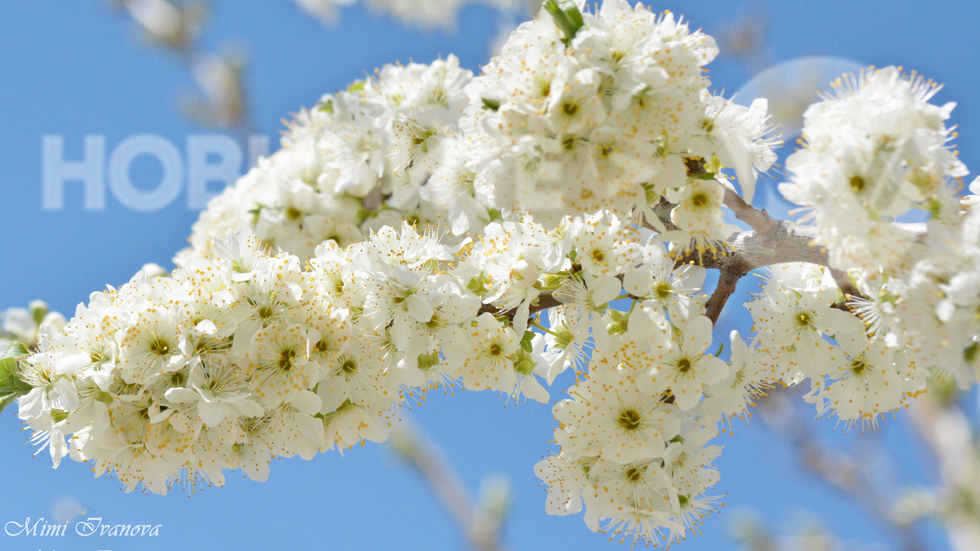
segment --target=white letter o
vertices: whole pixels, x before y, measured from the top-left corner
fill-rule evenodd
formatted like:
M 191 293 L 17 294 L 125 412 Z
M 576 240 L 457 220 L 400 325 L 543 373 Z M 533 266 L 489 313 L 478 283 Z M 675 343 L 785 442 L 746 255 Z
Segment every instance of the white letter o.
M 125 206 L 136 211 L 150 211 L 159 210 L 167 206 L 179 195 L 182 183 L 183 163 L 179 151 L 165 138 L 151 134 L 140 134 L 128 138 L 116 147 L 110 158 L 109 179 L 110 188 L 118 201 Z M 146 191 L 134 187 L 129 175 L 130 164 L 138 157 L 145 154 L 154 156 L 162 164 L 163 174 L 161 181 L 155 189 Z

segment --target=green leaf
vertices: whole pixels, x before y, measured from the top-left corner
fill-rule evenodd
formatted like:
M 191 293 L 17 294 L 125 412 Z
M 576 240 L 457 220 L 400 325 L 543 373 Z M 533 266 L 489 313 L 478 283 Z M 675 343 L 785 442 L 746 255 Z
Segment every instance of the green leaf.
M 10 357 L 19 358 L 28 356 L 30 353 L 23 343 L 14 340 L 8 347 L 0 359 L 5 359 Z
M 20 380 L 19 373 L 19 360 L 29 355 L 27 348 L 20 342 L 14 341 L 9 346 L 2 356 L 0 356 L 0 387 L 11 387 L 17 389 L 31 389 L 31 386 Z
M 355 92 L 364 89 L 366 82 L 365 80 L 360 80 L 355 82 L 348 87 L 347 92 Z
M 556 24 L 566 37 L 562 41 L 567 45 L 569 45 L 577 33 L 584 25 L 584 21 L 581 13 L 573 0 L 547 0 L 544 5 L 546 9 L 552 16 Z
M 15 402 L 20 395 L 21 394 L 8 394 L 0 395 L 3 398 L 0 398 L 0 414 L 9 406 Z
M 499 100 L 488 98 L 482 98 L 483 105 L 487 108 L 493 111 L 497 111 L 501 104 Z
M 14 340 L 0 358 L 0 412 L 15 401 L 19 397 L 28 393 L 34 387 L 20 379 L 20 360 L 29 355 L 29 350 L 21 343 Z

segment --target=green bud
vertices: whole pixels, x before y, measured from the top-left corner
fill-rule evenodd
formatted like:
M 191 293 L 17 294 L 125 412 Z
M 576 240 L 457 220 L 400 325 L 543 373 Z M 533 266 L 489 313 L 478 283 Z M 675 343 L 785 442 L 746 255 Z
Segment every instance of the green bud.
M 521 349 L 530 354 L 533 350 L 532 340 L 535 335 L 533 331 L 526 330 L 520 343 Z
M 488 109 L 493 111 L 497 111 L 501 104 L 499 100 L 488 98 L 482 98 L 483 105 Z
M 645 192 L 645 199 L 647 204 L 654 204 L 658 202 L 661 196 L 660 192 L 657 192 L 653 183 L 646 183 L 641 185 Z
M 543 291 L 547 292 L 556 290 L 563 284 L 566 278 L 564 275 L 554 274 L 545 274 L 542 284 L 539 288 Z
M 488 281 L 482 271 L 480 274 L 472 278 L 467 284 L 467 289 L 479 296 L 485 296 L 489 291 L 486 285 Z
M 95 400 L 103 403 L 108 405 L 112 403 L 114 398 L 111 394 L 100 390 L 99 390 L 94 393 Z
M 513 356 L 514 360 L 514 370 L 519 374 L 530 377 L 534 370 L 535 364 L 530 354 L 522 349 L 521 349 Z
M 418 369 L 425 371 L 440 363 L 439 351 L 433 351 L 428 354 L 419 354 L 417 360 Z
M 609 310 L 608 313 L 612 321 L 607 326 L 607 330 L 610 335 L 617 335 L 625 333 L 628 329 L 629 313 L 627 312 L 616 310 Z
M 68 418 L 69 412 L 63 410 L 52 408 L 51 411 L 51 415 L 52 419 L 56 422 L 61 422 Z
M 49 311 L 48 305 L 44 301 L 36 300 L 29 304 L 30 311 L 33 319 L 36 324 L 40 325 Z

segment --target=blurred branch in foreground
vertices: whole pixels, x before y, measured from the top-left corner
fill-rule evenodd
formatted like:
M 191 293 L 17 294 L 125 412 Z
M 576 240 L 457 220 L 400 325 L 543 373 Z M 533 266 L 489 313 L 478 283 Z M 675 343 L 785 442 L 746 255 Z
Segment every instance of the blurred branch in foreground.
M 168 0 L 114 0 L 115 7 L 125 11 L 140 27 L 145 41 L 172 53 L 185 66 L 201 92 L 200 96 L 187 98 L 183 103 L 183 110 L 194 121 L 204 125 L 233 128 L 237 134 L 246 139 L 251 132 L 246 89 L 244 84 L 245 56 L 241 48 L 228 47 L 224 53 L 218 54 L 201 49 L 197 44 L 197 38 L 203 33 L 209 10 L 207 2 L 193 2 L 178 4 Z
M 364 0 L 371 11 L 393 17 L 403 24 L 429 30 L 439 29 L 445 31 L 454 31 L 458 17 L 465 4 L 476 3 L 487 5 L 511 16 L 518 14 L 522 20 L 533 14 L 540 6 L 542 0 Z M 296 4 L 309 14 L 314 16 L 327 26 L 336 25 L 340 19 L 338 10 L 357 4 L 360 0 L 295 0 Z
M 731 535 L 741 544 L 743 551 L 882 551 L 883 547 L 879 544 L 862 544 L 851 541 L 840 540 L 815 518 L 804 516 L 793 525 L 792 532 L 788 534 L 778 533 L 773 530 L 753 511 L 743 511 L 732 520 Z
M 903 503 L 903 508 L 912 519 L 929 515 L 938 519 L 945 529 L 952 548 L 957 551 L 974 551 L 980 549 L 980 455 L 977 431 L 960 405 L 963 396 L 952 380 L 934 381 L 934 388 L 912 404 L 910 419 L 923 441 L 928 445 L 939 475 L 938 488 L 911 494 Z
M 897 514 L 893 506 L 894 501 L 890 496 L 884 495 L 874 482 L 871 469 L 880 469 L 879 465 L 874 461 L 863 460 L 853 455 L 826 445 L 816 436 L 811 423 L 807 422 L 789 399 L 789 390 L 775 389 L 759 403 L 762 420 L 771 430 L 786 441 L 796 451 L 801 463 L 807 470 L 861 507 L 884 528 L 892 532 L 904 551 L 923 551 L 927 549 L 922 542 L 914 521 Z M 884 452 L 878 451 L 869 455 L 879 456 Z
M 772 65 L 774 60 L 774 56 L 767 46 L 768 37 L 771 25 L 768 10 L 761 6 L 752 6 L 746 8 L 742 17 L 723 26 L 718 36 L 720 49 L 729 60 L 741 66 L 750 74 L 754 74 Z
M 506 480 L 485 479 L 480 505 L 475 505 L 452 467 L 445 460 L 439 447 L 425 436 L 408 420 L 403 418 L 403 422 L 391 428 L 389 448 L 418 474 L 439 500 L 473 547 L 481 551 L 507 551 L 500 541 L 500 532 L 509 508 L 509 490 Z

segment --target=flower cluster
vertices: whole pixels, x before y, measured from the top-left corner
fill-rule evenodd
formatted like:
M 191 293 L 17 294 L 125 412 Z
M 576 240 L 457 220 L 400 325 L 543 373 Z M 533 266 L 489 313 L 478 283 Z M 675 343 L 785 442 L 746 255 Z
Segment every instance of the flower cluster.
M 928 102 L 940 87 L 918 75 L 904 76 L 896 67 L 886 67 L 835 83 L 836 96 L 830 96 L 806 110 L 804 132 L 805 147 L 788 158 L 787 167 L 793 174 L 792 182 L 780 185 L 780 190 L 788 200 L 811 209 L 811 214 L 820 230 L 816 242 L 829 248 L 831 265 L 844 270 L 855 268 L 870 270 L 899 265 L 917 237 L 912 232 L 891 222 L 916 207 L 939 217 L 957 209 L 948 179 L 966 176 L 966 168 L 946 145 L 954 134 L 944 125 L 954 106 L 952 102 L 939 107 Z
M 471 101 L 461 125 L 468 136 L 479 144 L 481 174 L 475 185 L 493 209 L 529 211 L 539 223 L 552 224 L 567 213 L 593 212 L 602 207 L 622 213 L 645 210 L 665 195 L 673 202 L 684 193 L 687 171 L 685 157 L 717 158 L 735 169 L 750 201 L 755 181 L 755 167 L 766 170 L 776 158 L 770 149 L 774 142 L 764 137 L 767 129 L 764 99 L 747 109 L 706 91 L 710 83 L 702 70 L 718 53 L 713 38 L 698 31 L 692 32 L 669 12 L 658 16 L 640 6 L 632 7 L 624 0 L 605 1 L 596 14 L 578 12 L 566 3 L 552 4 L 555 17 L 539 17 L 520 26 L 467 90 Z
M 880 319 L 889 324 L 914 353 L 920 362 L 930 367 L 936 366 L 953 375 L 960 388 L 967 389 L 980 380 L 980 270 L 980 181 L 975 180 L 970 186 L 970 192 L 961 199 L 961 212 L 946 222 L 930 221 L 923 245 L 917 249 L 917 261 L 909 274 L 889 281 L 886 307 L 881 309 Z
M 177 255 L 178 266 L 209 253 L 213 240 L 223 238 L 228 230 L 250 229 L 265 243 L 298 256 L 302 263 L 312 257 L 317 246 L 328 239 L 343 247 L 363 240 L 371 231 L 407 218 L 424 224 L 441 218 L 450 220 L 457 235 L 489 220 L 486 209 L 466 195 L 466 186 L 472 187 L 472 175 L 465 166 L 466 150 L 454 126 L 466 103 L 462 90 L 473 75 L 460 67 L 455 55 L 431 64 L 386 65 L 375 78 L 357 82 L 344 91 L 324 96 L 314 108 L 300 112 L 282 141 L 282 148 L 263 160 L 235 184 L 213 199 L 192 228 L 191 247 Z
M 898 345 L 893 335 L 887 328 L 879 326 L 870 331 L 839 301 L 837 285 L 828 269 L 810 264 L 782 264 L 774 267 L 759 296 L 747 306 L 753 317 L 756 338 L 755 362 L 766 370 L 771 378 L 789 386 L 808 379 L 812 389 L 804 399 L 815 404 L 818 416 L 835 414 L 847 427 L 859 422 L 866 427 L 875 427 L 879 417 L 904 405 L 906 399 L 923 391 L 928 371 L 917 368 L 907 347 Z
M 176 257 L 178 266 L 207 251 L 212 240 L 247 226 L 268 244 L 309 260 L 318 243 L 330 238 L 342 246 L 360 241 L 371 231 L 403 219 L 422 224 L 443 223 L 460 241 L 480 235 L 491 220 L 518 220 L 526 213 L 551 230 L 568 214 L 587 216 L 605 207 L 627 218 L 640 214 L 661 231 L 666 229 L 651 209 L 661 201 L 674 206 L 671 224 L 689 239 L 719 241 L 729 236 L 733 228 L 722 223 L 722 189 L 713 180 L 724 165 L 734 167 L 746 199 L 751 200 L 757 170 L 766 170 L 775 159 L 776 139 L 767 137 L 765 99 L 746 108 L 709 93 L 702 69 L 718 52 L 710 35 L 690 31 L 669 12 L 659 16 L 621 1 L 605 2 L 597 14 L 579 12 L 573 4 L 554 17 L 544 7 L 537 18 L 520 27 L 476 80 L 452 57 L 427 65 L 385 66 L 376 77 L 355 83 L 348 90 L 323 97 L 317 106 L 298 115 L 279 150 L 212 201 L 192 230 L 191 247 Z M 689 178 L 689 162 L 707 163 L 713 169 Z
M 265 480 L 272 456 L 308 458 L 320 451 L 386 439 L 399 402 L 441 385 L 459 385 L 468 390 L 490 390 L 546 402 L 550 395 L 543 385 L 571 366 L 585 377 L 554 410 L 562 425 L 555 435 L 563 450 L 545 464 L 587 461 L 597 466 L 576 491 L 589 507 L 590 525 L 605 517 L 624 536 L 655 539 L 665 526 L 676 539 L 712 506 L 704 494 L 718 477 L 709 462 L 721 448 L 707 445 L 723 416 L 740 416 L 761 381 L 709 354 L 712 323 L 704 316 L 703 267 L 680 265 L 653 233 L 604 211 L 588 218 L 566 218 L 551 232 L 530 220 L 489 224 L 480 239 L 454 248 L 442 242 L 451 232 L 386 227 L 343 249 L 330 239 L 321 244 L 302 270 L 297 256 L 272 252 L 246 229 L 214 242 L 207 257 L 194 259 L 169 276 L 142 272 L 120 289 L 94 294 L 62 330 L 48 329 L 21 374 L 35 388 L 21 400 L 20 416 L 36 431 L 35 441 L 49 449 L 56 463 L 63 457 L 95 462 L 97 473 L 112 472 L 126 485 L 163 493 L 176 481 L 223 484 L 223 470 L 242 468 L 252 479 Z M 633 490 L 665 496 L 662 502 L 619 497 L 622 509 L 599 504 L 586 490 L 599 476 L 628 477 L 643 464 L 650 472 Z M 553 489 L 568 485 L 542 466 L 538 472 Z M 590 428 L 599 407 L 609 432 L 598 434 Z M 542 297 L 555 301 L 545 320 L 539 312 Z M 628 312 L 609 307 L 616 299 L 633 301 Z
M 980 335 L 978 272 L 976 181 L 970 188 L 971 194 L 959 200 L 956 194 L 968 170 L 947 144 L 956 134 L 945 125 L 955 104 L 934 105 L 928 102 L 941 87 L 917 74 L 904 75 L 896 67 L 872 70 L 836 83 L 837 93 L 810 107 L 805 114 L 805 147 L 791 156 L 786 163 L 794 178 L 779 187 L 786 198 L 809 209 L 817 229 L 815 243 L 827 247 L 829 266 L 843 270 L 861 293 L 848 302 L 867 324 L 867 335 L 836 339 L 841 349 L 829 345 L 835 356 L 806 354 L 825 366 L 832 365 L 830 378 L 840 378 L 835 394 L 830 387 L 815 389 L 816 395 L 830 398 L 842 419 L 866 418 L 897 407 L 904 395 L 920 393 L 932 368 L 952 374 L 964 389 L 977 381 L 978 358 L 975 353 Z M 916 208 L 928 216 L 928 224 L 902 224 L 895 221 Z M 837 293 L 834 281 L 826 282 L 824 293 Z M 856 375 L 862 388 L 848 390 Z M 829 334 L 826 329 L 810 323 L 811 330 Z M 796 312 L 806 308 L 796 299 Z M 850 367 L 841 372 L 839 361 Z M 839 324 L 836 329 L 854 334 Z

